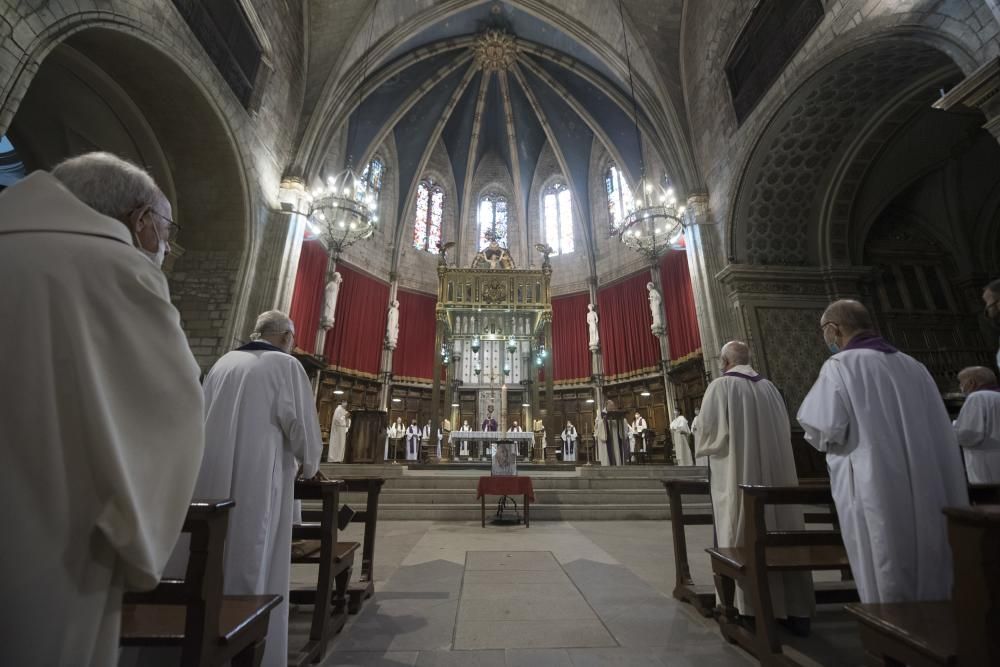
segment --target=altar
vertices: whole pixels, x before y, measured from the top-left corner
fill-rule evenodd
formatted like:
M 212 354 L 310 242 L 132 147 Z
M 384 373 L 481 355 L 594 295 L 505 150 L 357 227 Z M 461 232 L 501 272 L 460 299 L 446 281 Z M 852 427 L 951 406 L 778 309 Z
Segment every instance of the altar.
M 432 420 L 449 419 L 453 429 L 448 438 L 451 460 L 485 460 L 493 444 L 503 441 L 515 442 L 519 461 L 544 460 L 531 425 L 541 419 L 549 432 L 558 432 L 562 425 L 547 423 L 553 406 L 551 308 L 549 246 L 536 246 L 542 257 L 540 268 L 517 269 L 508 250 L 488 233 L 486 246 L 476 254 L 468 268 L 448 266 L 446 254 L 455 244 L 442 245 L 439 256 L 435 340 L 435 364 L 431 398 Z M 468 455 L 462 456 L 461 442 L 469 443 Z M 539 372 L 544 370 L 545 379 L 540 387 Z M 462 426 L 471 427 L 471 431 L 461 431 Z

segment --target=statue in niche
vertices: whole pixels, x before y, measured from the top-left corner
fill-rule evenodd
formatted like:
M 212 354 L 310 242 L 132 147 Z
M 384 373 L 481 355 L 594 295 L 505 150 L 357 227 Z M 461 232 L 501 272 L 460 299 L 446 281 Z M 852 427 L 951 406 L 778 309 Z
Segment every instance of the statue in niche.
M 646 287 L 649 293 L 648 297 L 652 318 L 651 330 L 655 335 L 659 335 L 664 330 L 662 310 L 662 297 L 660 293 L 656 288 L 653 282 L 648 282 Z
M 586 316 L 588 326 L 589 342 L 589 350 L 596 351 L 599 347 L 599 340 L 598 325 L 599 319 L 594 304 L 588 304 L 588 312 Z
M 489 241 L 489 245 L 475 255 L 470 268 L 477 269 L 514 269 L 514 264 L 507 248 L 501 247 L 494 232 L 488 231 L 484 236 Z
M 391 300 L 388 311 L 386 335 L 385 342 L 387 348 L 393 350 L 397 347 L 399 328 L 399 304 L 397 300 Z

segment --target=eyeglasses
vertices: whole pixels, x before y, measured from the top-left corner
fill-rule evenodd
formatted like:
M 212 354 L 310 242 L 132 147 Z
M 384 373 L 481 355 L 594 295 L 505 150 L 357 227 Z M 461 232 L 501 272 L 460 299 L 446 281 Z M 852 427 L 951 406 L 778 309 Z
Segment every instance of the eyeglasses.
M 824 331 L 827 326 L 839 326 L 839 324 L 835 322 L 829 321 L 828 322 L 822 323 L 821 322 L 820 328 L 820 332 Z
M 158 217 L 167 223 L 168 227 L 167 242 L 174 242 L 181 229 L 181 226 L 173 220 L 159 213 L 152 208 L 148 208 L 148 212 Z

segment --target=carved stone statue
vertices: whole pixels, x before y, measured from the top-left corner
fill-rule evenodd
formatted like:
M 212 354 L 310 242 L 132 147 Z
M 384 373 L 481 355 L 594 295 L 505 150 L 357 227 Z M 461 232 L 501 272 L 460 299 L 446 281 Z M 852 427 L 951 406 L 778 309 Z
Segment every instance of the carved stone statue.
M 397 300 L 392 300 L 389 306 L 387 322 L 386 337 L 385 343 L 388 349 L 393 350 L 397 347 L 399 328 L 399 304 Z
M 594 304 L 588 304 L 588 312 L 586 316 L 588 326 L 589 342 L 589 347 L 592 351 L 598 349 L 599 345 L 599 341 L 598 324 L 599 320 L 598 315 L 595 310 Z
M 649 293 L 648 297 L 652 318 L 652 322 L 651 329 L 654 334 L 658 335 L 662 332 L 664 328 L 662 310 L 662 297 L 659 291 L 655 287 L 653 282 L 649 282 L 646 287 Z
M 340 273 L 335 271 L 325 286 L 324 295 L 324 303 L 320 319 L 320 327 L 326 329 L 332 329 L 334 325 L 335 313 L 336 305 L 342 281 L 342 277 Z

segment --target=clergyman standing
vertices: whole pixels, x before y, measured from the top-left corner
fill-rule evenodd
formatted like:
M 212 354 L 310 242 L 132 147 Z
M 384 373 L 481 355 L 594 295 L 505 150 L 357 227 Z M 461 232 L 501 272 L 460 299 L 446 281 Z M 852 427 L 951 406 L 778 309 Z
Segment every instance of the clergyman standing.
M 963 452 L 968 481 L 975 484 L 1000 483 L 1000 387 L 997 383 L 997 375 L 986 367 L 970 367 L 962 370 L 958 375 L 961 392 L 966 395 L 966 399 L 954 424 L 957 440 Z

